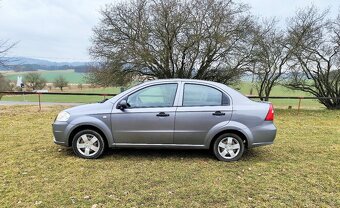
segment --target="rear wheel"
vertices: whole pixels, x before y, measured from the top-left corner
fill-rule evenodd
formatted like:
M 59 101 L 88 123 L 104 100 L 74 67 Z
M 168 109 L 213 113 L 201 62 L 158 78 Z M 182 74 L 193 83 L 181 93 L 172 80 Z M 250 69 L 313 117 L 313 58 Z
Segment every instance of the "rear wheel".
M 213 150 L 215 155 L 219 160 L 228 162 L 232 161 L 236 161 L 240 159 L 243 154 L 244 150 L 244 145 L 243 141 L 238 135 L 230 133 L 227 133 L 220 136 L 216 139 L 214 143 Z
M 73 139 L 72 146 L 74 153 L 78 156 L 82 158 L 89 159 L 94 159 L 99 157 L 103 154 L 105 147 L 105 143 L 101 135 L 97 132 L 93 130 L 82 130 L 75 135 Z

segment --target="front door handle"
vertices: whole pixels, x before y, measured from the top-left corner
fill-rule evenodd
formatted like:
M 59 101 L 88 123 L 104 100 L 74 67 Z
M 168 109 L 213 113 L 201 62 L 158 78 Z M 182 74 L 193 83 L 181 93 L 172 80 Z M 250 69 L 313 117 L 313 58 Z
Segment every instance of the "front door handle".
M 218 116 L 225 116 L 225 113 L 223 113 L 220 111 L 217 111 L 211 115 Z
M 170 115 L 163 112 L 161 112 L 155 116 L 159 117 L 169 117 Z

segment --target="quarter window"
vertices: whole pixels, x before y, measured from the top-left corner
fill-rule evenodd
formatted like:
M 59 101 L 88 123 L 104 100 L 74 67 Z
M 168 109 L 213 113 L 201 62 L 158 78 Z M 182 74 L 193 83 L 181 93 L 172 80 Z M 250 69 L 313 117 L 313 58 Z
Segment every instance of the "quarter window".
M 177 88 L 177 84 L 163 84 L 161 85 L 156 85 L 148 87 L 147 87 L 132 94 L 128 97 L 127 102 L 130 106 L 130 108 L 137 108 L 158 107 L 172 107 L 174 103 L 174 101 L 176 94 Z
M 203 85 L 193 84 L 185 84 L 184 89 L 183 106 L 215 106 L 228 105 L 229 101 L 227 97 L 220 91 L 212 87 L 207 86 Z

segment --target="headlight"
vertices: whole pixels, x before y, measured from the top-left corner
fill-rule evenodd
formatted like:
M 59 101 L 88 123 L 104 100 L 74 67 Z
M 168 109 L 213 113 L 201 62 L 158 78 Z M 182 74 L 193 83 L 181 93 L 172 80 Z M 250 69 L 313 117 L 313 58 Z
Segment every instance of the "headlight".
M 69 117 L 70 119 L 70 114 L 64 111 L 63 111 L 59 113 L 56 119 L 56 121 L 60 121 L 64 122 L 68 121 Z

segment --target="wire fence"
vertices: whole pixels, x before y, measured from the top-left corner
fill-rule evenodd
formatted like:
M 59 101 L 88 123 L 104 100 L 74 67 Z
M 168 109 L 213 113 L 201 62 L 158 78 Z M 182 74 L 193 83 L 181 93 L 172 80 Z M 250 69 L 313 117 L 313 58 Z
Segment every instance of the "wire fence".
M 65 102 L 66 98 L 61 96 L 68 96 L 94 97 L 94 99 L 82 99 L 81 102 L 72 102 L 73 103 L 77 103 L 81 104 L 87 102 L 82 102 L 85 101 L 90 102 L 99 101 L 99 99 L 105 99 L 114 96 L 118 94 L 106 93 L 74 93 L 52 92 L 38 92 L 16 91 L 0 91 L 0 95 L 12 95 L 21 96 L 30 95 L 36 96 L 35 103 L 39 104 L 39 111 L 43 103 L 47 101 L 51 103 L 56 102 L 55 99 L 51 99 L 51 97 L 47 98 L 44 101 L 43 96 L 60 96 L 64 99 L 63 102 L 68 103 L 72 103 L 70 102 Z M 287 108 L 289 109 L 296 108 L 299 112 L 303 104 L 312 108 L 322 108 L 322 104 L 321 104 L 316 100 L 327 99 L 340 99 L 340 97 L 335 98 L 333 97 L 324 97 L 302 96 L 270 96 L 269 99 L 274 105 L 280 108 Z M 248 98 L 256 100 L 260 100 L 262 98 L 258 96 L 249 95 Z M 26 101 L 24 97 L 24 102 Z

